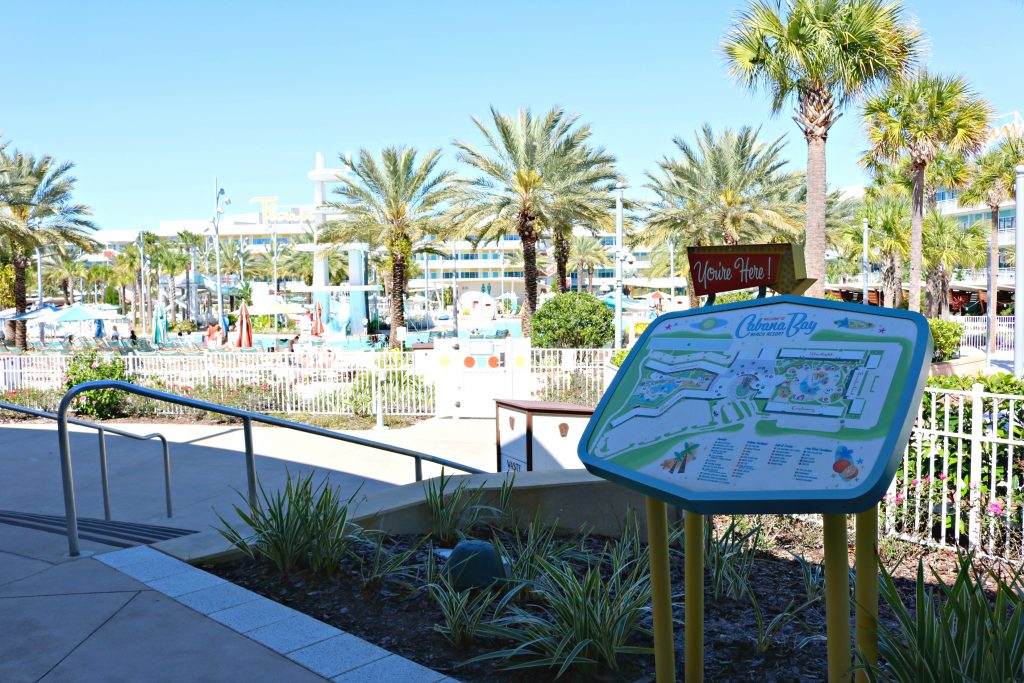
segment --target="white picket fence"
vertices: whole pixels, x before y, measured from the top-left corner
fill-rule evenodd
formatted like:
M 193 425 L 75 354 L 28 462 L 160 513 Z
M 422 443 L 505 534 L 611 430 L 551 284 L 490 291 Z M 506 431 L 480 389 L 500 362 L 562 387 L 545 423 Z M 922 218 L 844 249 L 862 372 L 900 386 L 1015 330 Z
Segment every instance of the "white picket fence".
M 970 547 L 985 555 L 1024 563 L 1024 396 L 986 393 L 981 384 L 975 384 L 970 392 L 927 388 L 912 436 L 895 479 L 881 507 L 884 528 L 889 534 L 935 547 Z
M 121 357 L 131 378 L 143 385 L 210 401 L 263 412 L 377 415 L 379 405 L 383 415 L 429 416 L 434 414 L 434 386 L 416 369 L 417 355 L 409 353 L 371 352 L 307 353 L 258 353 L 218 352 L 189 355 L 135 355 Z M 63 386 L 68 357 L 56 355 L 0 355 L 0 392 L 23 389 L 56 390 Z M 187 412 L 185 408 L 164 403 L 159 409 L 170 414 Z
M 964 329 L 961 340 L 961 348 L 985 350 L 988 336 L 988 322 L 986 316 L 964 316 L 952 318 L 954 321 L 964 324 Z M 1014 316 L 998 316 L 996 328 L 996 351 L 1012 351 L 1014 334 Z
M 606 385 L 606 367 L 613 351 L 609 349 L 541 349 L 533 348 L 531 352 L 531 399 L 564 402 L 593 407 L 597 404 L 604 392 Z

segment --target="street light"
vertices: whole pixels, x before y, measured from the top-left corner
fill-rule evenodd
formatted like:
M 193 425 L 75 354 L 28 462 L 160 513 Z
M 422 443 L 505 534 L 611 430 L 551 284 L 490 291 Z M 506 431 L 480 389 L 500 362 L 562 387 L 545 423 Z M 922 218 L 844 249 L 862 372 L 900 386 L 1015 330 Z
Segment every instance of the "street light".
M 1015 167 L 1016 174 L 1015 201 L 1015 256 L 1014 313 L 1014 349 L 1013 364 L 1014 374 L 1019 377 L 1024 374 L 1024 165 L 1019 165 Z
M 616 224 L 615 293 L 615 329 L 614 349 L 621 349 L 622 337 L 623 283 L 623 261 L 625 257 L 623 227 L 623 183 L 616 183 Z
M 214 231 L 217 285 L 218 313 L 218 323 L 223 326 L 224 317 L 222 289 L 221 261 L 219 231 L 220 219 L 225 207 L 231 203 L 224 189 L 220 187 L 217 179 L 215 176 L 215 211 L 213 217 L 213 223 Z M 226 330 L 222 328 L 222 337 L 226 334 Z

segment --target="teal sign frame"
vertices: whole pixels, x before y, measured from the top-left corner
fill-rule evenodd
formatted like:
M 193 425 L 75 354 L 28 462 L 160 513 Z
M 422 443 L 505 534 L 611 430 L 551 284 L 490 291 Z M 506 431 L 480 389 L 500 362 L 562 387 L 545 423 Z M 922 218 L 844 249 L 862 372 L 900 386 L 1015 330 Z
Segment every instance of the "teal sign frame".
M 590 473 L 699 514 L 857 513 L 878 504 L 894 477 L 910 435 L 928 375 L 933 346 L 927 320 L 918 313 L 796 296 L 785 295 L 665 314 L 653 321 L 631 350 L 593 414 L 581 438 L 577 454 Z

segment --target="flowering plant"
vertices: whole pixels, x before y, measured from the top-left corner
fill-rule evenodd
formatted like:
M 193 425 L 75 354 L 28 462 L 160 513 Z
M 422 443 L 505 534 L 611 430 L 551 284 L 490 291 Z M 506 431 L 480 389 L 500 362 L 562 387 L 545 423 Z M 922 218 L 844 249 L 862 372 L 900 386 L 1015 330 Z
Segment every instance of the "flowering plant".
M 95 351 L 80 351 L 69 358 L 64 379 L 65 390 L 86 382 L 98 380 L 110 380 L 131 381 L 128 375 L 125 362 L 117 356 L 102 356 Z M 76 397 L 74 405 L 79 413 L 101 419 L 124 416 L 125 393 L 111 388 L 86 392 Z

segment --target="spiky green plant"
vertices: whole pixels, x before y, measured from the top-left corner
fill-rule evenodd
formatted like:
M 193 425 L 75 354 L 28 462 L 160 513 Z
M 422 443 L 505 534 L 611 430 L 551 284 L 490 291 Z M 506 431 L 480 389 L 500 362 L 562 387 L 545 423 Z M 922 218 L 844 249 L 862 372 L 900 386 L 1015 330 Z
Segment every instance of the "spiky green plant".
M 481 503 L 485 493 L 482 485 L 475 489 L 469 489 L 463 480 L 452 490 L 447 489 L 454 475 L 446 475 L 443 469 L 440 476 L 426 481 L 423 486 L 431 523 L 430 536 L 439 543 L 449 547 L 465 536 L 467 532 L 478 524 L 493 518 L 499 514 L 498 509 Z

